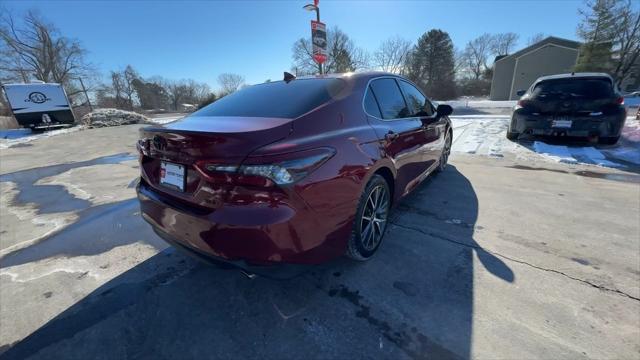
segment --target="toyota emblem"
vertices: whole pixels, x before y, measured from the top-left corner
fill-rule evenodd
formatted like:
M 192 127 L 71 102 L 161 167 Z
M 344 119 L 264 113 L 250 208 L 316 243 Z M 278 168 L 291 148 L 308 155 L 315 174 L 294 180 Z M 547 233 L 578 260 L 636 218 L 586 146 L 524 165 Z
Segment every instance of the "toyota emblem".
M 161 151 L 165 150 L 167 146 L 167 142 L 166 139 L 158 135 L 155 135 L 153 139 L 153 145 L 155 149 Z

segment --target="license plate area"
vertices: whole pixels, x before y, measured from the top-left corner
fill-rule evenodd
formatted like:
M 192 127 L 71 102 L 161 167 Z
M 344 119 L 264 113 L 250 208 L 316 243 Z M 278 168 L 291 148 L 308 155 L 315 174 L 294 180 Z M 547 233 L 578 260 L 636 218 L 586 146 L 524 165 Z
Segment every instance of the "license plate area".
M 555 118 L 557 119 L 552 119 L 552 124 L 551 124 L 553 128 L 571 128 L 572 126 L 572 121 L 567 119 L 568 118 Z
M 182 192 L 186 191 L 185 190 L 185 174 L 186 170 L 184 165 L 172 163 L 171 162 L 161 161 L 160 169 L 159 184 Z

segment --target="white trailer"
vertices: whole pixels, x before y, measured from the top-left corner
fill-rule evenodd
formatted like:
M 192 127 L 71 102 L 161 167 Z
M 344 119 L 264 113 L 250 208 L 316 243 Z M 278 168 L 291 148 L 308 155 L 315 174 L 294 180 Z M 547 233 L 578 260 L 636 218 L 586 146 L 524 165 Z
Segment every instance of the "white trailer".
M 12 112 L 16 120 L 22 127 L 29 128 L 33 130 L 43 130 L 71 126 L 75 123 L 75 118 L 66 94 L 63 88 L 60 84 L 50 83 L 31 83 L 29 84 L 4 84 L 2 87 L 9 103 Z

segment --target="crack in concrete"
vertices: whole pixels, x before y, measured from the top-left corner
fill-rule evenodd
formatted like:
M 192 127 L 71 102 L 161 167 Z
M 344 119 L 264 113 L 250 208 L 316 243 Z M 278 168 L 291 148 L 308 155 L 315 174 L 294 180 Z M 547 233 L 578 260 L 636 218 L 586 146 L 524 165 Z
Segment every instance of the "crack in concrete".
M 391 224 L 405 229 L 419 232 L 437 239 L 447 241 L 459 245 L 483 251 L 510 261 L 525 265 L 536 269 L 561 275 L 569 279 L 580 282 L 594 288 L 604 291 L 608 291 L 633 300 L 640 301 L 640 298 L 626 293 L 620 290 L 606 287 L 606 286 L 595 284 L 589 281 L 575 277 L 558 270 L 546 268 L 532 264 L 528 262 L 507 256 L 496 252 L 490 251 L 478 245 L 473 245 L 458 241 L 430 232 L 425 231 L 421 229 L 401 224 L 392 221 Z

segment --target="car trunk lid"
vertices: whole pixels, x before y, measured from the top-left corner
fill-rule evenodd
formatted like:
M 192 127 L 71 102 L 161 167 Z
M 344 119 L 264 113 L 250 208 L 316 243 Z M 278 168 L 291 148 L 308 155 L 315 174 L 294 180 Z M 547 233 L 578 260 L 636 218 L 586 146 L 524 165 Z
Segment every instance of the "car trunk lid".
M 587 115 L 606 111 L 610 108 L 617 106 L 617 97 L 609 80 L 604 78 L 569 78 L 544 81 L 536 85 L 528 101 L 531 107 L 541 114 L 572 115 Z
M 203 162 L 225 165 L 239 165 L 255 149 L 286 138 L 290 134 L 292 127 L 291 119 L 278 118 L 238 117 L 202 117 L 194 116 L 163 126 L 146 127 L 140 130 L 140 138 L 138 146 L 142 154 L 141 158 L 142 178 L 156 190 L 176 199 L 209 209 L 214 209 L 220 206 L 232 185 L 209 178 L 197 164 Z M 184 189 L 173 188 L 161 183 L 160 175 L 167 163 L 184 166 Z

